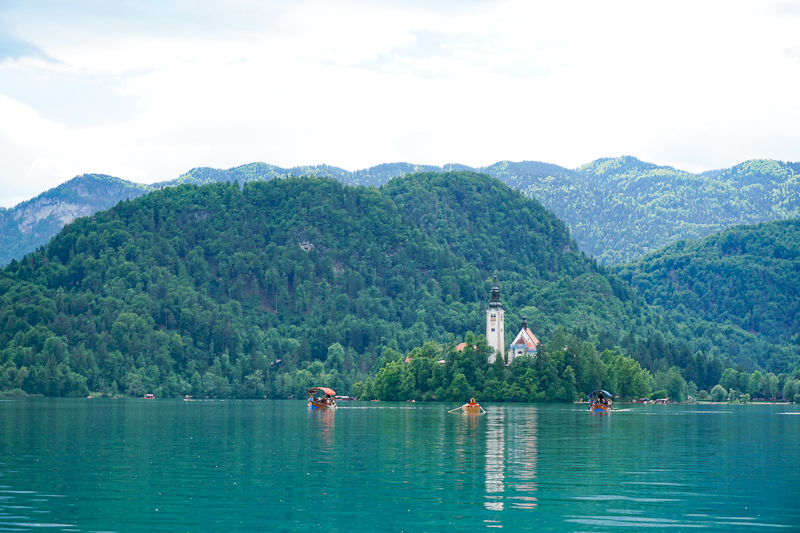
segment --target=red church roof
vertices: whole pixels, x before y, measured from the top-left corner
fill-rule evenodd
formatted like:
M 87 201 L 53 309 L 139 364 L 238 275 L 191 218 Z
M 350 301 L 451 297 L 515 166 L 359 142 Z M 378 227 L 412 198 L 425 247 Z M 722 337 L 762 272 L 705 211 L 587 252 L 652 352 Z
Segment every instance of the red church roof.
M 517 336 L 511 344 L 513 345 L 520 344 L 525 344 L 528 350 L 535 350 L 540 343 L 539 341 L 530 329 L 526 328 L 522 328 Z

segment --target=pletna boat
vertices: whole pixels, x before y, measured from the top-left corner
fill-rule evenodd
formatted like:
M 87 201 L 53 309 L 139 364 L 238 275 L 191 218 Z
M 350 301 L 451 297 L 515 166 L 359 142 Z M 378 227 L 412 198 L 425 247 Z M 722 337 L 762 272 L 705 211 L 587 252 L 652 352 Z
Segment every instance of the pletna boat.
M 612 401 L 613 395 L 604 390 L 596 390 L 588 395 L 589 405 L 589 411 L 599 413 L 606 413 L 612 411 Z
M 329 388 L 323 387 L 314 387 L 308 390 L 308 397 L 307 404 L 310 409 L 335 409 L 337 406 L 335 396 L 335 391 Z

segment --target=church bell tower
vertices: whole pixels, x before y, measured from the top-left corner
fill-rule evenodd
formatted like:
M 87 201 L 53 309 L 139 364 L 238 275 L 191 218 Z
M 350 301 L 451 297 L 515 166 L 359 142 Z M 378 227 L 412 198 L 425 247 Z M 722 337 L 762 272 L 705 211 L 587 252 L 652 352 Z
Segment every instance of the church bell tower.
M 501 359 L 505 350 L 504 323 L 504 310 L 500 301 L 500 293 L 498 285 L 498 279 L 495 272 L 494 279 L 494 284 L 491 293 L 491 297 L 487 311 L 486 332 L 487 345 L 493 350 L 489 357 L 489 364 L 494 363 L 499 353 Z

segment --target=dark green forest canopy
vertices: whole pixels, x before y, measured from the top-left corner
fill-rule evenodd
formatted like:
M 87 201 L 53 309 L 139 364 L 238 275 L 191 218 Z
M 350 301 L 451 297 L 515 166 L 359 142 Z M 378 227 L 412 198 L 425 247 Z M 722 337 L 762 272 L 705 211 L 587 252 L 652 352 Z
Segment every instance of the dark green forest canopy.
M 618 354 L 630 354 L 648 371 L 666 373 L 671 366 L 685 371 L 699 387 L 711 388 L 721 372 L 728 337 L 708 339 L 703 353 L 697 353 L 688 338 L 622 282 L 580 252 L 563 224 L 540 205 L 488 176 L 468 172 L 422 173 L 392 180 L 381 188 L 349 187 L 328 178 L 304 177 L 238 184 L 185 185 L 156 191 L 68 225 L 45 247 L 0 271 L 0 389 L 58 396 L 86 394 L 89 390 L 136 395 L 155 390 L 160 396 L 277 397 L 298 396 L 314 383 L 349 391 L 358 383 L 367 383 L 388 364 L 433 340 L 445 355 L 454 353 L 445 347 L 484 329 L 485 305 L 495 270 L 500 278 L 509 336 L 524 315 L 541 339 L 575 346 L 575 350 L 553 347 L 539 368 L 495 369 L 490 396 L 500 399 L 568 401 L 599 376 L 641 375 Z M 464 375 L 473 391 L 487 387 L 488 369 L 477 353 L 472 374 L 454 354 L 436 385 L 411 387 L 427 399 L 444 398 L 468 390 L 446 381 Z M 579 359 L 595 369 L 602 350 L 608 373 L 581 371 Z M 767 354 L 759 361 L 768 369 L 772 356 Z M 752 357 L 745 366 L 759 366 Z
M 720 233 L 697 241 L 681 241 L 649 255 L 636 262 L 617 268 L 618 274 L 636 288 L 649 303 L 657 305 L 678 317 L 691 318 L 733 326 L 752 333 L 777 345 L 788 345 L 796 351 L 800 343 L 800 231 L 800 220 L 794 219 L 731 228 Z
M 503 161 L 478 169 L 452 164 L 441 167 L 403 163 L 391 163 L 353 172 L 327 165 L 284 168 L 264 163 L 253 163 L 228 169 L 195 168 L 176 179 L 147 186 L 100 175 L 84 175 L 73 179 L 9 210 L 0 209 L 0 265 L 5 265 L 44 244 L 62 227 L 64 221 L 110 207 L 121 199 L 137 197 L 156 189 L 183 184 L 201 185 L 220 182 L 245 183 L 298 176 L 330 177 L 348 185 L 380 186 L 397 177 L 422 172 L 476 171 L 485 173 L 539 201 L 567 225 L 581 250 L 604 264 L 620 264 L 682 239 L 702 238 L 734 225 L 800 217 L 800 164 L 768 160 L 750 160 L 730 168 L 697 174 L 644 162 L 629 156 L 599 159 L 576 169 L 567 169 L 556 165 L 531 161 L 515 162 Z
M 727 169 L 696 174 L 644 162 L 629 156 L 599 159 L 574 170 L 532 162 L 501 162 L 483 170 L 526 195 L 540 200 L 571 228 L 572 234 L 583 250 L 604 264 L 618 264 L 629 261 L 681 239 L 701 238 L 735 225 L 800 217 L 800 164 L 768 160 L 751 160 Z

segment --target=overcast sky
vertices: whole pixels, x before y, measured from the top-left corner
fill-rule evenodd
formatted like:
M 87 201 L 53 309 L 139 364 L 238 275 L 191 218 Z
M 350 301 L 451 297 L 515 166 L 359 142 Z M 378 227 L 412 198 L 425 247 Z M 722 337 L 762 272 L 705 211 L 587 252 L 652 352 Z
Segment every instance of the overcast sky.
M 0 0 L 0 206 L 10 207 L 83 173 L 101 173 L 143 183 L 172 179 L 197 166 L 227 168 L 260 161 L 282 166 L 329 164 L 353 171 L 389 162 L 486 166 L 502 160 L 547 162 L 574 168 L 601 157 L 629 156 L 690 171 L 728 167 L 755 157 L 800 161 L 800 1 L 614 1 L 350 0 L 346 1 L 168 0 L 144 1 Z

